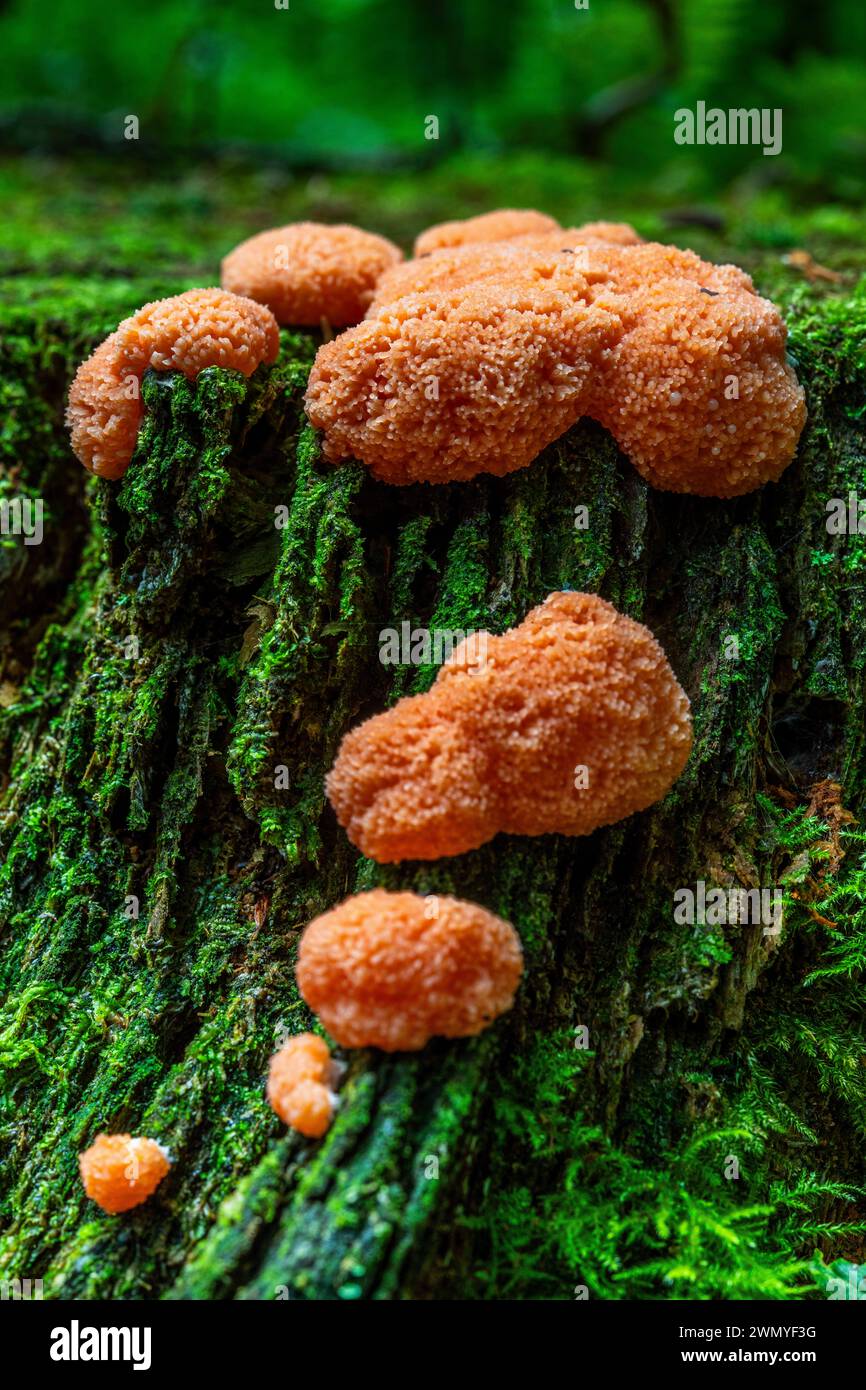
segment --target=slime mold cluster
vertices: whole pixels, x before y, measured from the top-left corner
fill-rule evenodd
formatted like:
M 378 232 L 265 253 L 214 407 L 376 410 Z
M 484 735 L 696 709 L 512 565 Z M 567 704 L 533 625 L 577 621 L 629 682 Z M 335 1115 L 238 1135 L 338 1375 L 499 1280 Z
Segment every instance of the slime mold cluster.
M 785 358 L 785 329 L 777 312 L 737 267 L 710 265 L 690 252 L 643 241 L 627 224 L 598 222 L 569 230 L 538 211 L 508 209 L 430 228 L 418 237 L 411 261 L 386 239 L 353 227 L 306 222 L 262 232 L 237 246 L 222 262 L 222 288 L 195 290 L 146 305 L 118 328 L 77 371 L 66 414 L 75 452 L 88 469 L 110 480 L 122 476 L 134 451 L 141 414 L 138 384 L 145 370 L 178 370 L 192 378 L 213 364 L 249 374 L 279 354 L 278 323 L 347 329 L 318 349 L 306 396 L 307 411 L 331 463 L 354 456 L 387 483 L 450 482 L 520 469 L 585 414 L 604 424 L 646 479 L 658 488 L 721 497 L 736 496 L 778 477 L 793 455 L 805 414 L 803 394 Z M 454 652 L 427 693 L 404 699 L 346 734 L 327 780 L 327 794 L 351 841 L 373 861 L 433 860 L 477 848 L 498 833 L 579 836 L 650 806 L 665 794 L 684 768 L 692 744 L 689 702 L 650 630 L 591 593 L 558 592 L 530 612 L 518 627 L 488 640 L 480 669 Z M 415 1052 L 433 1039 L 476 1035 L 512 1006 L 524 966 L 520 938 L 511 924 L 470 901 L 377 889 L 356 894 L 310 922 L 301 939 L 295 974 L 302 997 L 340 1047 Z M 334 1117 L 338 1068 L 323 1037 L 300 1032 L 271 1057 L 266 1095 L 277 1116 L 305 1137 L 320 1138 Z M 79 1160 L 85 1191 L 108 1212 L 126 1211 L 151 1195 L 170 1167 L 165 1151 L 150 1139 L 101 1134 Z
M 466 666 L 457 647 L 427 693 L 406 698 L 352 730 L 344 739 L 327 782 L 328 795 L 350 839 L 367 856 L 381 862 L 434 859 L 475 849 L 501 831 L 529 836 L 552 832 L 581 836 L 653 804 L 667 791 L 684 767 L 692 743 L 689 703 L 650 631 L 593 594 L 556 592 L 503 636 L 487 636 L 487 658 L 480 670 Z M 575 768 L 587 769 L 587 787 L 575 788 Z
M 377 281 L 388 267 L 403 258 L 399 249 L 386 239 L 349 225 L 326 225 L 304 222 L 262 232 L 238 245 L 223 261 L 221 277 L 223 288 L 266 304 L 281 324 L 318 325 L 323 321 L 337 328 L 358 323 L 372 300 Z
M 579 229 L 531 231 L 528 222 L 498 238 L 476 228 L 420 240 L 429 252 L 384 274 L 364 321 L 320 348 L 310 379 L 306 404 L 311 421 L 323 432 L 325 456 L 334 462 L 356 456 L 382 481 L 396 484 L 466 480 L 483 472 L 502 474 L 524 467 L 584 415 L 603 423 L 643 476 L 658 489 L 719 497 L 736 497 L 778 477 L 792 459 L 805 418 L 804 394 L 785 356 L 785 327 L 775 307 L 756 293 L 749 277 L 734 266 L 715 266 L 684 250 L 642 241 L 624 224 L 593 223 Z
M 522 971 L 522 949 L 514 927 L 481 907 L 446 896 L 425 898 L 413 893 L 377 889 L 353 896 L 309 924 L 302 937 L 296 972 L 301 994 L 338 1044 L 352 1048 L 373 1046 L 386 1051 L 409 1051 L 421 1049 L 431 1037 L 467 1037 L 479 1032 L 511 1006 Z
M 93 1144 L 79 1156 L 79 1169 L 86 1194 L 109 1214 L 122 1213 L 139 1205 L 149 1198 L 170 1169 L 170 1162 L 165 1149 L 154 1140 L 144 1137 L 133 1137 L 127 1133 L 110 1135 L 102 1133 L 97 1136 Z
M 67 413 L 73 451 L 88 470 L 112 481 L 124 475 L 134 450 L 142 412 L 139 389 L 140 378 L 149 367 L 157 371 L 178 370 L 191 379 L 210 366 L 229 367 L 249 376 L 263 362 L 275 362 L 279 348 L 278 326 L 270 311 L 252 300 L 217 289 L 198 289 L 145 305 L 122 323 L 78 369 L 70 390 Z
M 332 1061 L 327 1043 L 320 1036 L 307 1032 L 292 1036 L 271 1059 L 266 1092 L 271 1106 L 284 1123 L 309 1138 L 320 1138 L 330 1125 L 336 1103 L 335 1087 L 337 1078 L 337 1067 Z

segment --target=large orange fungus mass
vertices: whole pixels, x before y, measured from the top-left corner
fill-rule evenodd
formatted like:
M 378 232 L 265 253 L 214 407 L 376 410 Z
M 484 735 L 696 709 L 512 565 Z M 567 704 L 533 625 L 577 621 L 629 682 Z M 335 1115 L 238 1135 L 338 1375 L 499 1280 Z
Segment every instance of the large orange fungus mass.
M 363 854 L 380 862 L 435 859 L 475 849 L 498 833 L 583 835 L 653 804 L 665 794 L 685 766 L 691 744 L 689 702 L 650 631 L 595 595 L 560 591 L 532 610 L 522 624 L 500 636 L 486 635 L 486 658 L 480 666 L 463 661 L 462 645 L 456 648 L 427 693 L 401 699 L 392 709 L 368 719 L 345 736 L 325 786 L 340 823 Z
M 428 253 L 384 271 L 364 321 L 320 348 L 309 381 L 307 408 L 311 421 L 323 432 L 325 456 L 333 462 L 356 456 L 386 483 L 463 481 L 484 472 L 503 474 L 522 468 L 584 415 L 607 427 L 638 470 L 657 488 L 717 497 L 734 497 L 778 478 L 793 456 L 805 418 L 804 395 L 786 358 L 784 325 L 776 308 L 756 293 L 748 275 L 732 265 L 717 266 L 678 248 L 643 242 L 625 224 L 597 223 L 570 230 L 534 228 L 494 234 L 501 213 L 485 238 L 483 218 L 435 229 L 418 240 Z
M 522 950 L 514 927 L 481 907 L 446 896 L 428 896 L 377 889 L 353 896 L 309 924 L 302 937 L 296 970 L 299 991 L 335 1040 L 345 1047 L 376 1047 L 386 1051 L 419 1050 L 432 1036 L 461 1037 L 477 1034 L 511 1006 L 522 972 Z

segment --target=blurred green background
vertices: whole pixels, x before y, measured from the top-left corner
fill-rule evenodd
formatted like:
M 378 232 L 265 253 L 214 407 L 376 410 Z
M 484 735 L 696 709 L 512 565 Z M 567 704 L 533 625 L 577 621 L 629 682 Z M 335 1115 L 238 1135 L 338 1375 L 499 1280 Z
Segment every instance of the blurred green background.
M 762 179 L 794 178 L 801 186 L 854 198 L 862 196 L 866 174 L 866 7 L 861 0 L 770 0 L 590 0 L 582 10 L 571 0 L 278 0 L 237 0 L 221 5 L 203 0 L 161 0 L 113 6 L 102 0 L 6 0 L 0 6 L 0 118 L 6 140 L 47 150 L 124 147 L 124 118 L 132 113 L 140 119 L 139 153 L 158 157 L 170 151 L 266 153 L 295 167 L 389 167 L 433 163 L 461 151 L 497 155 L 533 150 L 605 162 L 640 180 L 660 180 L 673 193 L 710 191 L 757 162 Z M 700 99 L 713 106 L 783 108 L 785 149 L 777 160 L 738 146 L 685 150 L 673 144 L 673 112 Z M 439 117 L 439 141 L 425 139 L 425 118 Z
M 577 0 L 461 0 L 276 0 L 231 0 L 230 4 L 167 0 L 113 6 L 101 0 L 0 0 L 0 196 L 4 209 L 0 275 L 27 271 L 132 276 L 153 271 L 169 288 L 214 281 L 219 257 L 249 232 L 297 218 L 356 221 L 408 245 L 421 226 L 503 205 L 541 207 L 567 224 L 600 217 L 632 221 L 643 235 L 690 244 L 702 252 L 805 245 L 843 270 L 860 245 L 866 181 L 866 6 L 862 0 L 773 0 Z M 751 145 L 681 146 L 674 143 L 675 112 L 701 101 L 720 107 L 782 108 L 784 148 L 776 158 Z M 139 138 L 126 139 L 134 115 Z M 435 115 L 439 139 L 427 139 Z

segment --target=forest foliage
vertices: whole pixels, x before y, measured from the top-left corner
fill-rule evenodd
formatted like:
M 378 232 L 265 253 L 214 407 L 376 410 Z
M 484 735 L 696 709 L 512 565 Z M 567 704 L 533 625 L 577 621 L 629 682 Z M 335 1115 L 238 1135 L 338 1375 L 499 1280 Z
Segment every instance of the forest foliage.
M 741 0 L 592 0 L 580 9 L 570 0 L 481 0 L 407 4 L 399 0 L 286 0 L 286 8 L 251 0 L 221 6 L 188 0 L 119 8 L 105 25 L 102 0 L 13 0 L 0 9 L 0 133 L 41 148 L 99 143 L 129 155 L 123 119 L 133 113 L 140 122 L 139 150 L 268 150 L 293 164 L 351 167 L 403 163 L 429 166 L 456 152 L 501 155 L 531 149 L 600 160 L 679 195 L 707 193 L 749 169 L 759 182 L 782 179 L 852 198 L 862 193 L 866 150 L 862 113 L 866 106 L 866 11 L 858 0 L 824 0 L 817 6 L 786 0 L 756 7 Z M 748 146 L 678 149 L 672 139 L 674 111 L 700 100 L 719 107 L 782 108 L 785 146 L 778 159 L 763 158 Z M 429 139 L 429 116 L 438 120 L 438 139 Z

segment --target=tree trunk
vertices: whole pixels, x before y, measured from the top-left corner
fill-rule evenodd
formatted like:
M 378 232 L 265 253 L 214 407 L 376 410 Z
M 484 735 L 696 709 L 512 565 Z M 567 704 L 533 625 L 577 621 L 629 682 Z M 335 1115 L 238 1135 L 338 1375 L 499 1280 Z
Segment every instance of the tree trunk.
M 301 409 L 313 339 L 284 333 L 280 363 L 249 381 L 212 368 L 193 385 L 175 374 L 145 378 L 146 419 L 135 460 L 121 485 L 89 483 L 90 509 L 58 420 L 74 361 L 100 336 L 98 314 L 64 336 L 34 310 L 5 347 L 12 484 L 46 500 L 46 541 L 32 549 L 4 537 L 5 590 L 0 893 L 3 1237 L 2 1275 L 44 1279 L 46 1296 L 101 1298 L 788 1297 L 821 1290 L 825 1264 L 864 1257 L 857 1193 L 866 1103 L 858 843 L 844 838 L 863 803 L 863 539 L 827 535 L 825 501 L 864 484 L 862 305 L 811 291 L 787 307 L 811 414 L 798 459 L 778 484 L 732 503 L 653 493 L 598 426 L 584 421 L 521 473 L 464 485 L 397 489 L 374 483 L 359 464 L 328 467 Z M 693 702 L 696 743 L 685 773 L 662 805 L 585 839 L 504 837 L 457 859 L 382 868 L 358 858 L 324 800 L 323 779 L 345 730 L 436 674 L 380 664 L 379 630 L 400 625 L 504 631 L 554 589 L 595 590 L 654 631 Z M 304 923 L 349 893 L 372 884 L 462 895 L 515 922 L 528 963 L 516 1008 L 477 1040 L 432 1044 L 419 1055 L 351 1054 L 333 1129 L 318 1145 L 284 1131 L 263 1097 L 267 1061 L 279 1036 L 312 1023 L 293 983 L 293 957 Z M 123 1217 L 105 1217 L 82 1193 L 76 1155 L 102 1130 L 148 1134 L 170 1147 L 174 1166 L 153 1200 Z M 674 893 L 699 883 L 786 890 L 783 926 L 675 922 Z

